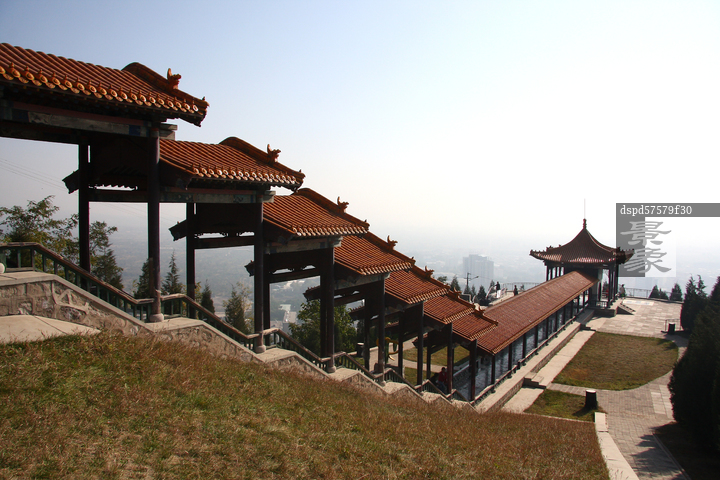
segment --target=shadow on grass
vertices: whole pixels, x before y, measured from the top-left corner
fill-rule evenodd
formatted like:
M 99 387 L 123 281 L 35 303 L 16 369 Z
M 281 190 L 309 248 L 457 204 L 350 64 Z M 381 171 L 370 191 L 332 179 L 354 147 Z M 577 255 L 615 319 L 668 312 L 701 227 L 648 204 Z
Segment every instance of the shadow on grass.
M 605 412 L 600 408 L 594 409 L 585 407 L 585 398 L 582 396 L 570 394 L 564 392 L 549 390 L 545 390 L 538 398 L 533 405 L 528 408 L 525 412 L 540 415 L 571 419 L 590 422 L 594 421 L 594 412 Z

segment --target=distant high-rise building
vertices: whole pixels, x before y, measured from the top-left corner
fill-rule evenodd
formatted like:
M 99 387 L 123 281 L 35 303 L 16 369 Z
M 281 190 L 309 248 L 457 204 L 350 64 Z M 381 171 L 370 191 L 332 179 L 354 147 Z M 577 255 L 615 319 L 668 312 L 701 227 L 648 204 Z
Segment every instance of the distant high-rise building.
M 472 254 L 463 258 L 464 275 L 470 274 L 470 277 L 480 277 L 470 281 L 470 284 L 483 285 L 487 289 L 490 281 L 494 279 L 494 263 L 490 257 Z

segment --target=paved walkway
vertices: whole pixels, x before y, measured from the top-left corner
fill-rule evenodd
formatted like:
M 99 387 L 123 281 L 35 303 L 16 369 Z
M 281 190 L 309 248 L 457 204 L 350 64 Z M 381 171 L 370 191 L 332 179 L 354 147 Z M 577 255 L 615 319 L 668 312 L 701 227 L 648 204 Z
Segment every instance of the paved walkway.
M 655 436 L 654 429 L 673 421 L 669 390 L 667 386 L 671 374 L 669 373 L 637 389 L 622 391 L 597 390 L 599 403 L 607 413 L 608 432 L 622 455 L 625 467 L 615 464 L 611 466 L 611 478 L 633 478 L 680 479 L 687 478 L 683 471 Z M 581 331 L 539 374 L 550 389 L 585 395 L 585 389 L 551 383 L 553 379 L 595 331 L 622 334 L 672 339 L 680 348 L 680 355 L 684 352 L 686 340 L 678 335 L 666 335 L 667 323 L 675 323 L 679 329 L 680 304 L 626 298 L 625 304 L 636 311 L 634 315 L 618 315 L 614 317 L 592 319 L 587 325 L 591 330 Z M 525 411 L 543 390 L 524 388 L 504 408 L 513 411 Z
M 39 341 L 58 336 L 74 334 L 95 334 L 100 332 L 97 329 L 72 323 L 49 318 L 31 315 L 13 315 L 0 317 L 0 343 L 26 342 Z

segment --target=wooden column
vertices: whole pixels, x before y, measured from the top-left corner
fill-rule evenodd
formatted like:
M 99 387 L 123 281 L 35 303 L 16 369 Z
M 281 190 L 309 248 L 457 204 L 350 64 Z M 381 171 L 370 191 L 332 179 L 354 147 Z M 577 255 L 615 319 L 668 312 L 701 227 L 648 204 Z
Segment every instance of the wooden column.
M 417 308 L 418 320 L 417 318 L 418 326 L 417 357 L 416 364 L 417 374 L 416 385 L 422 384 L 423 372 L 423 361 L 424 339 L 424 303 L 420 303 Z
M 478 368 L 477 367 L 477 340 L 475 340 L 471 343 L 470 348 L 470 396 L 469 400 L 474 400 L 476 393 L 476 380 Z
M 196 281 L 195 258 L 195 203 L 186 203 L 186 217 L 187 233 L 185 238 L 186 240 L 186 283 L 187 295 L 192 299 L 196 300 L 195 289 Z
M 86 138 L 82 138 L 79 145 L 78 158 L 78 169 L 80 178 L 80 182 L 78 192 L 78 221 L 79 257 L 80 267 L 89 272 L 91 271 L 90 237 L 89 198 L 89 162 L 88 143 Z
M 426 348 L 426 379 L 428 379 L 429 380 L 432 375 L 431 368 L 431 357 L 432 345 L 428 345 Z
M 385 329 L 385 279 L 383 278 L 378 283 L 377 301 L 378 309 L 378 363 L 375 368 L 375 373 L 382 373 L 385 369 L 385 360 L 386 344 L 385 340 L 386 336 Z
M 148 183 L 147 187 L 148 195 L 148 260 L 150 283 L 150 289 L 153 300 L 150 322 L 157 322 L 165 320 L 161 312 L 160 241 L 160 200 L 159 167 L 160 152 L 159 139 L 159 130 L 157 126 L 153 126 L 150 130 L 148 164 Z
M 452 391 L 453 387 L 454 365 L 454 359 L 453 336 L 453 324 L 449 323 L 446 327 L 447 331 L 447 359 L 446 363 L 447 373 L 447 392 L 448 394 Z
M 514 342 L 511 342 L 509 346 L 507 347 L 508 349 L 508 371 L 511 371 L 513 366 L 513 348 Z
M 399 375 L 404 378 L 404 361 L 403 357 L 404 351 L 404 343 L 403 341 L 404 337 L 404 333 L 407 321 L 406 319 L 407 311 L 400 313 L 398 321 L 398 327 L 399 331 L 398 338 L 398 351 L 397 349 Z
M 364 340 L 363 357 L 365 367 L 367 370 L 371 370 L 370 359 L 370 350 L 371 348 L 370 333 L 373 315 L 372 292 L 365 300 L 365 316 L 363 328 L 364 329 L 363 336 Z
M 262 194 L 258 193 L 256 197 L 256 203 L 254 206 L 255 219 L 254 244 L 254 332 L 259 335 L 255 340 L 254 353 L 265 353 L 264 339 L 262 335 L 264 323 L 264 303 L 265 305 L 264 290 L 265 257 L 264 250 L 264 224 L 263 213 Z
M 527 355 L 527 332 L 523 334 L 522 341 L 522 358 L 524 359 Z
M 496 356 L 492 354 L 491 361 L 491 382 L 489 383 L 494 384 L 496 381 Z
M 269 279 L 270 277 L 270 273 L 268 267 L 268 262 L 265 262 L 265 266 L 263 288 L 263 296 L 264 300 L 263 311 L 263 328 L 267 330 L 270 329 L 271 315 L 271 306 L 270 283 Z
M 323 257 L 321 273 L 321 283 L 320 328 L 322 357 L 329 357 L 328 373 L 335 372 L 334 359 L 334 265 L 334 248 L 330 247 L 323 252 Z

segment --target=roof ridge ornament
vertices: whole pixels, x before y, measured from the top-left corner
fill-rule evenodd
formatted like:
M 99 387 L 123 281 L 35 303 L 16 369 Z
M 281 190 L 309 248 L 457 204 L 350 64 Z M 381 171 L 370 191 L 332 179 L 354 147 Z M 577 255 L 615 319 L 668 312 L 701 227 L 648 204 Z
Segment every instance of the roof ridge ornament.
M 399 242 L 391 240 L 389 234 L 387 238 L 387 243 L 389 244 L 392 249 L 394 249 L 395 245 Z
M 272 162 L 276 162 L 278 157 L 281 152 L 281 150 L 277 149 L 271 149 L 270 144 L 268 144 L 267 147 L 267 151 L 268 155 Z
M 174 90 L 177 90 L 179 85 L 179 80 L 181 79 L 181 75 L 179 74 L 172 74 L 171 68 L 168 68 L 167 77 L 168 82 L 170 87 Z
M 343 211 L 341 212 L 345 212 L 349 202 L 341 202 L 339 195 L 337 199 L 337 204 L 340 209 Z

